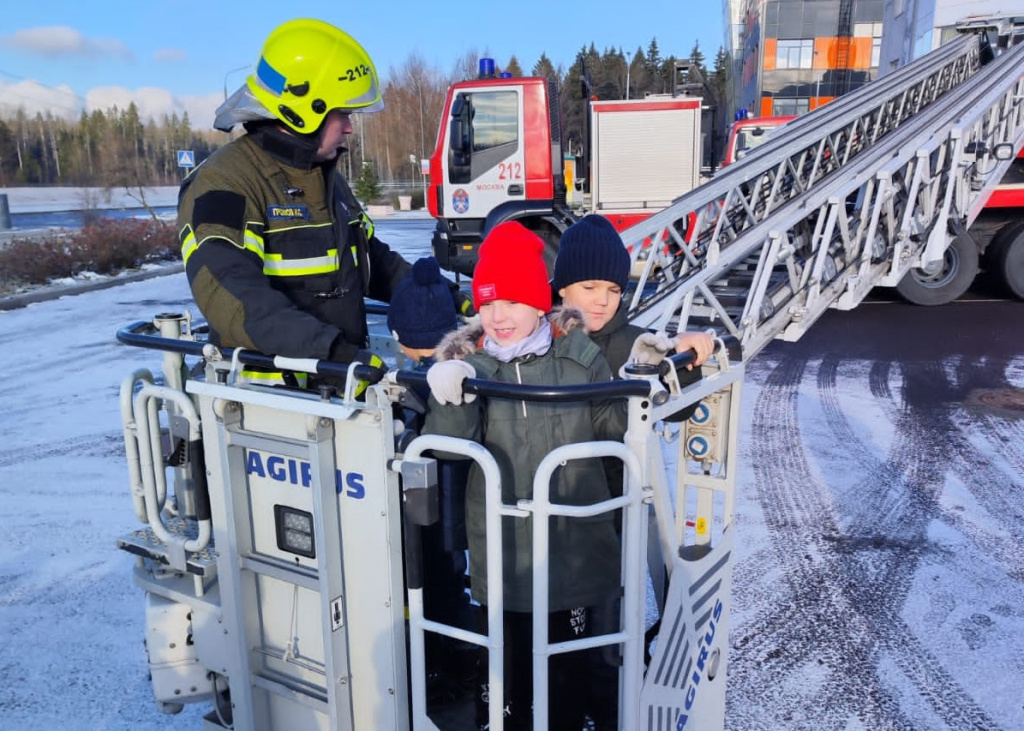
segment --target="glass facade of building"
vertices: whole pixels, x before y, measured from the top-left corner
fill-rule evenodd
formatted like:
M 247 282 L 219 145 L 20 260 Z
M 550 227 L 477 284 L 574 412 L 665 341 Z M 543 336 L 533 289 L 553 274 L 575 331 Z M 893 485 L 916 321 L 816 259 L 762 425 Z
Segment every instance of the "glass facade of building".
M 734 76 L 734 110 L 749 116 L 776 116 L 798 114 L 815 108 L 876 78 L 878 74 L 885 0 L 746 0 L 738 17 L 740 24 L 739 33 L 734 35 L 739 45 L 732 54 L 736 66 Z

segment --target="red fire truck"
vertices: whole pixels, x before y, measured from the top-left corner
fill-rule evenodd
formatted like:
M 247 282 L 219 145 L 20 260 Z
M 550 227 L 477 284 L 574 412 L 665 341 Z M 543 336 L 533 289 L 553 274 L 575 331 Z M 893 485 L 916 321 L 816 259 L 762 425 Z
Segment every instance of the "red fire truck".
M 985 206 L 967 232 L 967 246 L 955 245 L 949 247 L 942 262 L 928 269 L 912 269 L 897 286 L 897 291 L 912 303 L 926 305 L 942 304 L 956 298 L 956 293 L 964 291 L 980 270 L 986 273 L 1008 294 L 1024 300 L 1024 148 L 986 202 Z M 749 153 L 795 117 L 791 116 L 740 119 L 732 125 L 722 166 L 733 163 Z M 968 244 L 973 241 L 976 254 Z
M 736 121 L 730 126 L 727 144 L 721 165 L 725 166 L 734 162 L 749 153 L 764 142 L 778 129 L 787 122 L 797 117 L 794 116 L 780 116 L 767 118 L 746 118 Z
M 700 183 L 702 98 L 683 95 L 657 95 L 633 100 L 611 101 L 591 100 L 588 104 L 588 140 L 573 141 L 574 152 L 567 166 L 563 149 L 558 99 L 551 81 L 538 77 L 496 77 L 484 58 L 479 78 L 454 84 L 448 91 L 435 150 L 430 159 L 427 206 L 437 221 L 431 248 L 443 268 L 471 276 L 481 241 L 492 227 L 507 220 L 518 220 L 548 242 L 546 258 L 552 266 L 560 233 L 582 215 L 595 212 L 608 217 L 620 231 L 665 208 L 677 197 Z

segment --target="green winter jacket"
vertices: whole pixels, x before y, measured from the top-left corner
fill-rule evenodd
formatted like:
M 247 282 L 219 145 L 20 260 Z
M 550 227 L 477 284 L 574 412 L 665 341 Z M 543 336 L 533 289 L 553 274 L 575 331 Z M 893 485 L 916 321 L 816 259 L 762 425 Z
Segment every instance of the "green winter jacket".
M 529 402 L 481 397 L 466 405 L 441 405 L 431 396 L 424 432 L 456 436 L 482 443 L 498 461 L 502 480 L 502 501 L 507 504 L 532 497 L 535 468 L 553 448 L 566 444 L 608 439 L 621 442 L 626 426 L 625 400 L 566 403 Z M 529 355 L 504 364 L 482 350 L 482 327 L 473 324 L 447 336 L 438 347 L 437 359 L 463 358 L 475 367 L 477 378 L 504 382 L 543 385 L 577 385 L 610 381 L 613 376 L 597 345 L 584 333 L 582 316 L 574 310 L 555 309 L 549 317 L 554 337 L 551 349 L 543 356 Z M 594 605 L 618 591 L 620 584 L 620 550 L 611 513 L 588 518 L 556 518 L 552 521 L 550 541 L 550 612 Z M 503 554 L 505 609 L 524 613 L 532 610 L 532 519 L 505 517 Z M 555 473 L 550 495 L 553 503 L 587 505 L 610 498 L 601 459 L 571 461 Z M 487 602 L 483 473 L 474 462 L 470 472 L 466 505 L 472 596 L 483 605 Z
M 627 309 L 624 302 L 610 321 L 602 329 L 588 333 L 591 338 L 600 348 L 611 369 L 614 377 L 618 378 L 619 371 L 627 361 L 634 342 L 638 336 L 647 331 L 639 326 L 629 324 L 627 318 Z
M 262 124 L 215 152 L 184 180 L 179 193 L 178 228 L 187 275 L 196 303 L 212 328 L 211 339 L 215 344 L 256 349 L 269 354 L 351 361 L 367 341 L 365 295 L 387 302 L 410 264 L 373 235 L 373 223 L 363 212 L 334 162 L 315 163 L 313 141 L 284 133 L 271 124 Z

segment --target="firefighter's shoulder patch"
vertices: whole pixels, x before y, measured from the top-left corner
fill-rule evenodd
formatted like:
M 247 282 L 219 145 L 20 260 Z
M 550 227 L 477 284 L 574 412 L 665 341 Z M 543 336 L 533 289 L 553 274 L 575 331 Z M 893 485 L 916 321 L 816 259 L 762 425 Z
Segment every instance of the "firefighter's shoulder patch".
M 205 224 L 224 226 L 240 232 L 244 227 L 245 219 L 246 199 L 240 193 L 224 190 L 211 190 L 197 197 L 193 206 L 192 217 L 192 225 L 196 229 Z

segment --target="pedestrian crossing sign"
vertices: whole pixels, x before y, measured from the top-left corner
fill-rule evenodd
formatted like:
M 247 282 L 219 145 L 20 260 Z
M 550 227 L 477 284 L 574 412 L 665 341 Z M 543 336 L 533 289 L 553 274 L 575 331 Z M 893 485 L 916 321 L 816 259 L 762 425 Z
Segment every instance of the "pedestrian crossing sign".
M 193 150 L 178 150 L 177 153 L 178 167 L 188 168 L 195 167 L 195 158 Z

